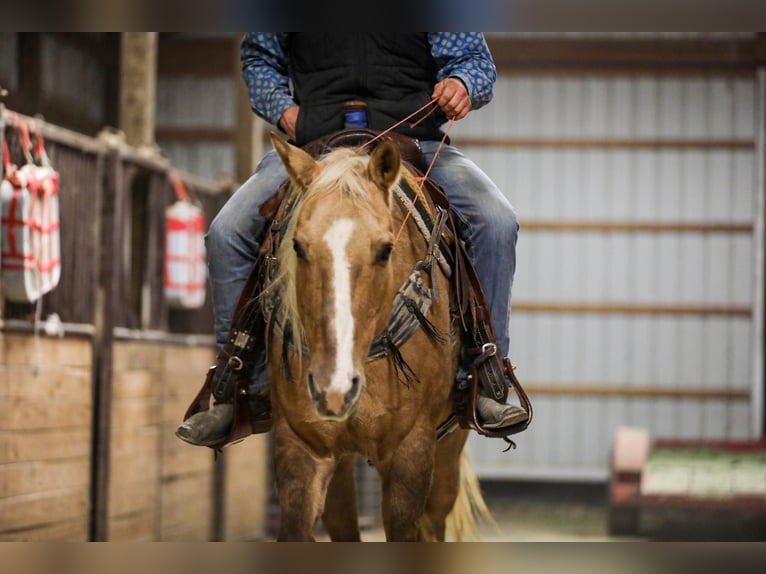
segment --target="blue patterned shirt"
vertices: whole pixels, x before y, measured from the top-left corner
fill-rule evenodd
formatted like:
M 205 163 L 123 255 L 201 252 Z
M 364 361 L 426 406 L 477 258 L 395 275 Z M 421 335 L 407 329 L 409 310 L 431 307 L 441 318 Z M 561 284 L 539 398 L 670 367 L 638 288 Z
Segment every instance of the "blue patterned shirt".
M 249 91 L 251 106 L 255 113 L 270 123 L 276 125 L 286 109 L 296 105 L 291 93 L 288 73 L 287 38 L 289 33 L 265 32 L 249 32 L 242 39 L 241 50 L 242 74 Z M 457 77 L 466 85 L 473 109 L 478 109 L 491 101 L 496 77 L 496 69 L 483 34 L 478 32 L 429 32 L 428 37 L 432 55 L 439 69 L 436 78 L 436 83 L 448 77 Z

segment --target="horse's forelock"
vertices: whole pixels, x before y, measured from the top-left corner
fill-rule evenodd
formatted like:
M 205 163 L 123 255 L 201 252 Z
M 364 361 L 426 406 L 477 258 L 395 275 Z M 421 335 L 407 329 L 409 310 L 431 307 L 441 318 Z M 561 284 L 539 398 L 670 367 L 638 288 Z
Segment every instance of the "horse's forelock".
M 339 148 L 328 153 L 320 159 L 320 171 L 306 191 L 303 200 L 307 200 L 314 196 L 335 191 L 343 194 L 354 200 L 363 199 L 367 196 L 366 191 L 368 156 L 357 152 L 350 148 Z

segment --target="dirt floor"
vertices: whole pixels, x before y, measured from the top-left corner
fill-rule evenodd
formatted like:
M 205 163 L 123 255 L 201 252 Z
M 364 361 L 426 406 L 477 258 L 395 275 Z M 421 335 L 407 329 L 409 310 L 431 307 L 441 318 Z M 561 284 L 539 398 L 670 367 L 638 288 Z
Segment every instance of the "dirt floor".
M 609 542 L 628 543 L 650 541 L 684 541 L 691 542 L 714 541 L 766 541 L 766 520 L 763 514 L 754 515 L 741 512 L 728 514 L 719 512 L 712 515 L 699 509 L 687 509 L 683 512 L 655 509 L 643 509 L 637 533 L 629 536 L 612 536 L 608 530 L 608 493 L 606 484 L 580 484 L 505 482 L 482 482 L 482 492 L 498 526 L 482 523 L 479 528 L 479 541 L 484 542 Z M 385 541 L 383 528 L 377 524 L 362 529 L 363 541 Z M 317 540 L 327 540 L 319 528 Z
M 555 542 L 578 541 L 619 541 L 642 540 L 638 537 L 610 537 L 607 531 L 606 491 L 604 485 L 577 485 L 512 483 L 500 482 L 483 482 L 482 489 L 485 499 L 497 523 L 497 528 L 490 524 L 481 524 L 479 530 L 480 540 L 488 542 Z M 363 532 L 363 540 L 378 541 L 385 539 L 381 528 L 371 528 Z
M 542 484 L 520 483 L 484 483 L 482 487 L 486 501 L 498 524 L 499 532 L 489 525 L 481 527 L 482 541 L 595 541 L 618 540 L 607 533 L 606 488 L 601 485 L 565 485 L 553 483 Z
M 635 532 L 625 536 L 610 536 L 608 525 L 608 494 L 606 485 L 579 485 L 548 483 L 542 484 L 519 483 L 483 483 L 484 495 L 500 527 L 500 533 L 486 526 L 481 529 L 482 540 L 531 542 L 536 541 L 593 541 L 636 542 L 643 541 L 688 542 L 718 541 L 725 542 L 766 542 L 766 516 L 762 510 L 747 509 L 729 510 L 708 510 L 704 506 L 681 508 L 657 507 L 641 507 Z

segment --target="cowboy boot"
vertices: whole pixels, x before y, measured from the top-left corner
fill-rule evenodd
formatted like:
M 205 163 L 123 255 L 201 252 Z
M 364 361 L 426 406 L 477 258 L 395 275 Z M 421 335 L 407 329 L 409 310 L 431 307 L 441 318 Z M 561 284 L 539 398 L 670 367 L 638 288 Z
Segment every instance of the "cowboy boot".
M 190 444 L 197 446 L 211 446 L 217 444 L 227 436 L 234 419 L 234 409 L 232 403 L 217 403 L 207 410 L 198 412 L 180 424 L 177 428 L 175 433 L 178 438 Z
M 530 415 L 522 408 L 516 405 L 503 403 L 486 395 L 484 389 L 480 387 L 476 401 L 476 408 L 479 415 L 482 420 L 482 426 L 487 429 L 497 429 L 527 421 Z M 467 389 L 471 383 L 471 376 L 466 368 L 461 365 L 459 365 L 456 377 L 457 389 L 462 390 Z M 512 382 L 507 379 L 507 386 L 512 387 Z M 508 397 L 515 396 L 515 393 L 509 393 Z
M 232 403 L 217 403 L 205 411 L 200 411 L 179 425 L 175 433 L 177 437 L 186 442 L 198 446 L 211 446 L 219 443 L 228 435 L 234 420 L 234 409 Z M 272 425 L 270 394 L 268 390 L 248 393 L 248 402 L 253 434 L 268 432 Z
M 482 420 L 482 425 L 487 429 L 495 429 L 502 428 L 524 422 L 529 418 L 529 414 L 521 407 L 511 404 L 505 404 L 487 396 L 481 390 L 477 396 L 477 411 Z

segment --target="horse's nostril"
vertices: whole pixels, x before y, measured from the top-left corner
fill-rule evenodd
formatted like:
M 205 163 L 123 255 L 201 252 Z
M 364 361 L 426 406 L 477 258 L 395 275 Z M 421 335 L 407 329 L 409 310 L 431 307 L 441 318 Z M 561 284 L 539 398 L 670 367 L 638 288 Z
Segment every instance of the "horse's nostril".
M 319 401 L 319 394 L 317 389 L 315 383 L 313 375 L 310 372 L 308 375 L 308 386 L 311 398 L 315 401 Z
M 346 406 L 350 405 L 357 397 L 359 393 L 360 387 L 360 377 L 356 376 L 352 378 L 351 385 L 351 389 L 347 392 L 345 397 L 344 402 Z

